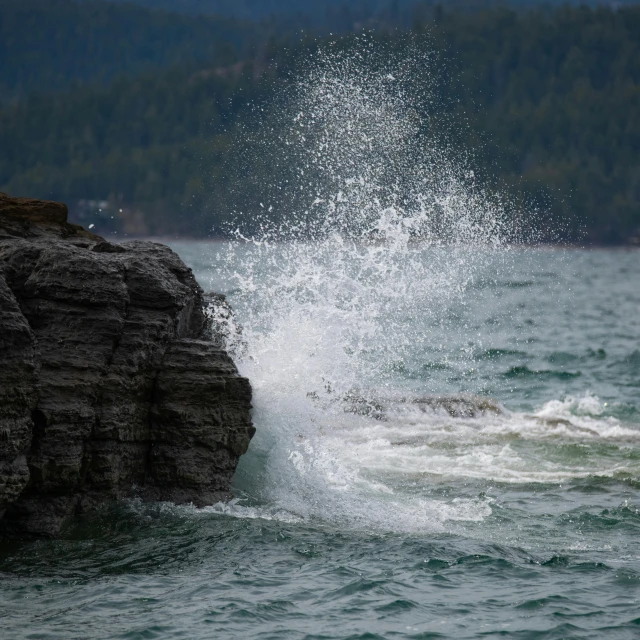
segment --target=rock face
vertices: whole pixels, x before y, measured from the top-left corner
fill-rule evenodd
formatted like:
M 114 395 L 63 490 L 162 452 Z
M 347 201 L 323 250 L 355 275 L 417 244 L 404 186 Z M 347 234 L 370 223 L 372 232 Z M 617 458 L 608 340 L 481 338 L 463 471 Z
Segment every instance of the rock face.
M 9 535 L 55 535 L 68 517 L 114 498 L 136 495 L 146 499 L 205 505 L 227 498 L 233 473 L 254 432 L 250 415 L 251 389 L 212 331 L 203 308 L 203 295 L 191 272 L 169 248 L 152 242 L 132 241 L 116 245 L 67 222 L 67 207 L 59 203 L 10 198 L 0 193 L 0 532 Z

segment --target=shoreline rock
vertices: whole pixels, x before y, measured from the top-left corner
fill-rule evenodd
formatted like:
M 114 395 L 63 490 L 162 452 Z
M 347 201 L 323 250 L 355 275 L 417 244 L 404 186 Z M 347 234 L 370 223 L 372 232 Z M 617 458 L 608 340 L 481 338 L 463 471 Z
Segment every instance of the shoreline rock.
M 192 273 L 168 246 L 137 240 L 115 245 L 67 221 L 67 207 L 61 203 L 13 198 L 0 193 L 0 535 L 56 535 L 68 517 L 110 500 L 135 495 L 147 499 L 204 505 L 228 498 L 232 475 L 255 430 L 251 422 L 251 388 L 213 334 L 203 309 L 203 294 Z

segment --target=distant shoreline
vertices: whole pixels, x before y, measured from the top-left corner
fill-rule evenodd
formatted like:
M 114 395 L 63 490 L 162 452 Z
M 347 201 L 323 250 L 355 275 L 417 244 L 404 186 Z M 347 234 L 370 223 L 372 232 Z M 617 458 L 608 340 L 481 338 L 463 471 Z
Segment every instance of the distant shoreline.
M 556 243 L 506 243 L 501 246 L 512 248 L 547 249 L 551 250 L 566 249 L 595 250 L 629 250 L 633 251 L 640 250 L 640 243 L 628 243 L 624 244 L 620 243 L 613 244 L 603 243 L 595 243 L 591 244 L 564 242 Z M 166 244 L 173 242 L 183 242 L 187 243 L 196 242 L 213 244 L 234 241 L 232 237 L 220 236 L 203 237 L 187 236 L 161 235 L 155 236 L 115 234 L 101 234 L 106 238 L 115 242 L 131 240 L 144 240 Z M 282 241 L 271 241 L 272 245 Z M 420 244 L 417 240 L 414 244 Z M 244 244 L 250 244 L 250 242 L 244 242 Z

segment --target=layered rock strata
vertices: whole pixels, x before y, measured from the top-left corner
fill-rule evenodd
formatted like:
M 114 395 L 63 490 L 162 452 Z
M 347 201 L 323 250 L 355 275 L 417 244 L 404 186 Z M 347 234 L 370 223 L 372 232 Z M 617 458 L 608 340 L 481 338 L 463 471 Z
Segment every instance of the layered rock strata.
M 205 505 L 227 498 L 233 473 L 254 432 L 250 414 L 251 390 L 207 322 L 202 293 L 191 272 L 168 246 L 136 240 L 115 245 L 67 221 L 67 207 L 59 203 L 12 198 L 0 193 L 0 534 L 56 535 L 68 517 L 115 498 L 136 495 L 146 499 Z

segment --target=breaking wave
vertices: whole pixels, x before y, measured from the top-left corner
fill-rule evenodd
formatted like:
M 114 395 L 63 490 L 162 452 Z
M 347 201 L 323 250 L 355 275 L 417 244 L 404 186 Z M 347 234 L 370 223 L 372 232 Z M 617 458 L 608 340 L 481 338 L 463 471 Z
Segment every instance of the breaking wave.
M 451 522 L 482 520 L 492 514 L 492 499 L 459 491 L 454 498 L 444 487 L 471 479 L 507 483 L 551 483 L 594 475 L 621 476 L 639 471 L 637 460 L 609 456 L 604 443 L 636 441 L 639 433 L 604 415 L 593 395 L 549 402 L 535 413 L 511 412 L 460 377 L 457 384 L 461 394 L 444 394 L 437 378 L 398 374 L 436 356 L 444 372 L 455 348 L 456 365 L 471 371 L 502 352 L 484 344 L 476 329 L 463 319 L 470 297 L 483 295 L 483 282 L 511 282 L 516 289 L 529 289 L 531 281 L 511 278 L 514 242 L 530 240 L 509 203 L 477 185 L 469 154 L 455 154 L 445 138 L 432 130 L 427 109 L 429 86 L 416 87 L 414 75 L 430 66 L 429 57 L 380 55 L 365 39 L 361 55 L 321 53 L 271 114 L 270 128 L 280 139 L 258 144 L 255 153 L 268 153 L 274 166 L 287 165 L 295 177 L 270 189 L 275 200 L 262 202 L 250 216 L 251 233 L 243 228 L 248 216 L 238 218 L 235 241 L 218 251 L 240 328 L 224 314 L 225 341 L 254 386 L 256 436 L 236 473 L 236 489 L 250 500 L 214 508 L 239 517 L 302 518 L 398 531 L 440 530 Z M 517 365 L 505 374 L 516 382 L 541 375 L 570 379 L 580 374 L 533 370 Z M 597 446 L 582 456 L 579 445 L 586 440 Z

